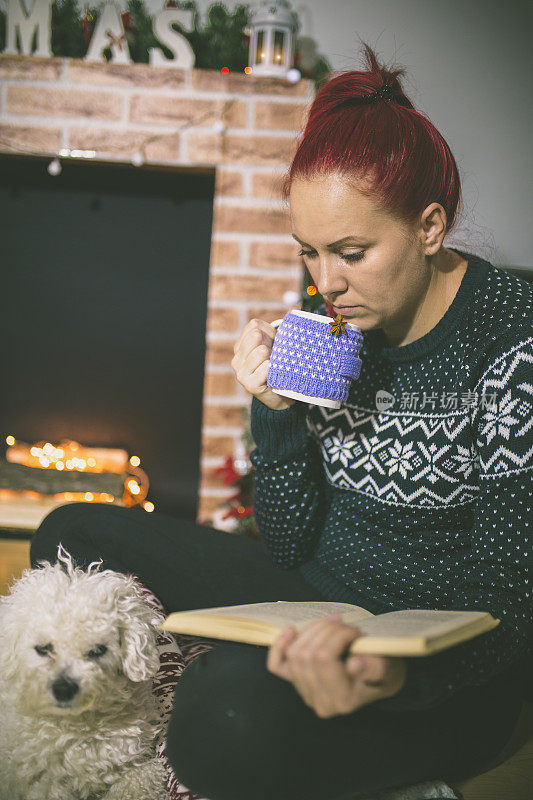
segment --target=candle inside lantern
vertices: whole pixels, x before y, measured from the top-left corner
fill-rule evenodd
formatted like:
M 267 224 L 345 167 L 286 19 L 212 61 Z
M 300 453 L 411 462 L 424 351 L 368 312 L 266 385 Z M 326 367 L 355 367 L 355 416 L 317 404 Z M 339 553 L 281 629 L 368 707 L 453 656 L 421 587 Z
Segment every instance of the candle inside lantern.
M 290 10 L 290 6 L 287 0 L 261 0 L 260 6 L 252 11 L 248 27 L 250 32 L 249 55 L 249 67 L 253 69 L 255 75 L 287 78 L 287 74 L 292 67 L 294 35 L 298 27 L 298 18 L 296 13 Z

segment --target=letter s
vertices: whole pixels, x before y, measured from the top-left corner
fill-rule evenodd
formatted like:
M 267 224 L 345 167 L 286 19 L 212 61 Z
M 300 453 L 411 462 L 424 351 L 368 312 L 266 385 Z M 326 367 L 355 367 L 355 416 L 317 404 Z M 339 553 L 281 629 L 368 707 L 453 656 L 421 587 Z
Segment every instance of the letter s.
M 155 66 L 168 66 L 183 69 L 192 69 L 195 62 L 195 55 L 187 39 L 180 33 L 171 28 L 171 23 L 178 22 L 186 31 L 192 31 L 194 11 L 190 9 L 165 8 L 154 15 L 153 20 L 154 34 L 159 41 L 172 51 L 174 59 L 166 58 L 160 48 L 150 48 L 149 53 L 149 64 Z

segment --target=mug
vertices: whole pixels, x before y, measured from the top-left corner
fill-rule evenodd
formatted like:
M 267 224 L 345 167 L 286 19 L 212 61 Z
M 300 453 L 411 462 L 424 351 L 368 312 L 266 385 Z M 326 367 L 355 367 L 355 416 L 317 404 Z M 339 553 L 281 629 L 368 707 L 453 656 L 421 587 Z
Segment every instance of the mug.
M 361 328 L 338 315 L 336 319 L 293 308 L 286 316 L 271 323 L 276 329 L 267 376 L 267 386 L 276 394 L 318 405 L 338 409 L 347 398 L 352 381 L 359 377 L 362 362 L 358 356 L 363 340 Z

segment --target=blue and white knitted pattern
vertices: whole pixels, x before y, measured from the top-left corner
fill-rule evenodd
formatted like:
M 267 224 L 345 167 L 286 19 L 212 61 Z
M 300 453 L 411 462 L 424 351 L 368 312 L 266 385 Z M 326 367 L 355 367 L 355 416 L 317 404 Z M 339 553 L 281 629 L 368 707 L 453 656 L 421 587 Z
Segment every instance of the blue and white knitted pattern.
M 310 396 L 344 401 L 348 395 L 351 383 L 360 375 L 361 361 L 358 356 L 363 340 L 361 332 L 347 325 L 344 332 L 337 336 L 332 334 L 329 322 L 322 322 L 311 318 L 289 313 L 283 320 L 278 329 L 274 341 L 267 378 L 267 385 L 271 388 L 294 391 Z

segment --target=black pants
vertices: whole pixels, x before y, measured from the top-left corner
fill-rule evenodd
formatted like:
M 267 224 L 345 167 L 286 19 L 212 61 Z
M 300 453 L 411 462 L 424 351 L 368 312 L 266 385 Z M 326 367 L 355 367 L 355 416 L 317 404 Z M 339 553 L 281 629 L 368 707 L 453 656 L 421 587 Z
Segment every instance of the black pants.
M 168 758 L 179 780 L 191 790 L 210 800 L 304 800 L 314 797 L 330 800 L 355 800 L 373 792 L 432 779 L 454 781 L 481 772 L 508 741 L 522 705 L 520 691 L 511 674 L 501 675 L 489 684 L 462 691 L 434 709 L 409 712 L 387 712 L 368 705 L 351 714 L 322 719 L 305 704 L 292 685 L 266 670 L 266 648 L 212 640 L 215 646 L 186 667 L 177 685 L 167 741 Z M 160 514 L 101 504 L 73 503 L 56 508 L 44 518 L 31 543 L 31 566 L 43 559 L 54 563 L 60 541 L 81 567 L 102 556 L 105 568 L 134 573 L 160 599 L 167 612 L 205 607 L 280 600 L 327 600 L 297 572 L 278 569 L 257 541 Z

